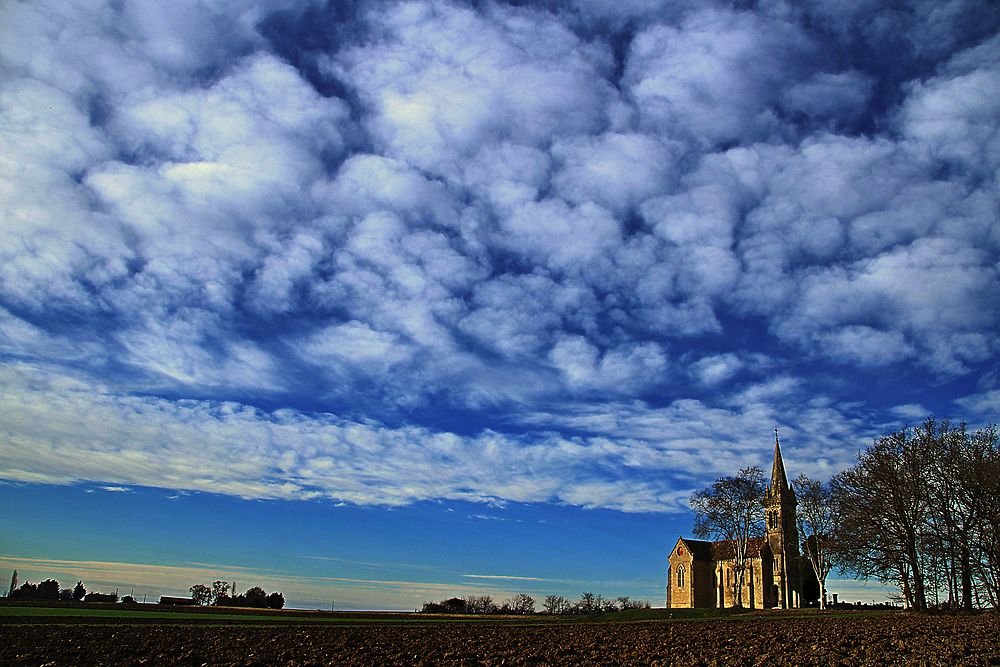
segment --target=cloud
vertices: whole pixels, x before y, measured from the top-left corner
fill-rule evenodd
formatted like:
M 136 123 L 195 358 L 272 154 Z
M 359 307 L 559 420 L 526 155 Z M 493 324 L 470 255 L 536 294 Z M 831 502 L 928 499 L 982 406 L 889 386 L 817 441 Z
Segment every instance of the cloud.
M 474 10 L 442 2 L 409 2 L 380 7 L 366 17 L 377 29 L 378 38 L 327 61 L 329 70 L 357 88 L 364 103 L 373 112 L 365 124 L 379 148 L 391 157 L 403 159 L 425 170 L 446 175 L 457 173 L 464 158 L 471 157 L 489 136 L 524 145 L 543 145 L 553 136 L 590 131 L 603 125 L 613 91 L 600 74 L 609 66 L 609 55 L 596 44 L 587 44 L 546 14 L 495 6 L 485 9 L 485 17 Z M 474 44 L 466 36 L 477 35 Z
M 817 442 L 789 455 L 818 475 L 842 463 L 873 425 L 908 416 L 867 395 L 871 379 L 889 374 L 905 387 L 894 403 L 982 413 L 992 404 L 988 379 L 1000 344 L 997 104 L 999 14 L 986 1 L 914 2 L 902 11 L 871 2 L 762 4 L 739 11 L 712 3 L 548 2 L 538 6 L 417 0 L 324 7 L 281 2 L 189 4 L 166 10 L 158 3 L 8 3 L 0 7 L 4 68 L 0 90 L 0 363 L 28 420 L 7 407 L 9 478 L 61 483 L 79 479 L 279 498 L 325 495 L 339 502 L 402 504 L 429 497 L 556 502 L 634 510 L 678 509 L 697 478 L 751 462 L 749 433 L 769 433 L 775 422 Z M 221 472 L 179 470 L 167 454 L 183 459 L 201 442 Z M 55 406 L 93 418 L 93 436 L 70 438 L 74 427 L 51 417 Z M 952 381 L 961 378 L 981 394 L 959 397 Z
M 705 356 L 691 365 L 690 372 L 703 384 L 712 386 L 728 380 L 742 369 L 744 365 L 744 361 L 734 354 L 730 353 Z
M 705 479 L 732 466 L 766 458 L 769 448 L 741 434 L 766 433 L 778 419 L 763 402 L 772 397 L 788 397 L 796 383 L 783 381 L 742 391 L 739 409 L 719 410 L 689 400 L 658 410 L 640 406 L 593 406 L 595 411 L 568 418 L 569 410 L 526 418 L 525 425 L 535 427 L 518 435 L 486 430 L 467 436 L 409 426 L 391 428 L 372 421 L 353 421 L 326 414 L 307 414 L 285 409 L 267 413 L 242 404 L 127 396 L 40 370 L 16 366 L 3 369 L 6 411 L 0 417 L 0 429 L 12 435 L 0 445 L 6 464 L 1 476 L 11 480 L 63 484 L 87 480 L 109 488 L 144 486 L 227 494 L 247 498 L 302 499 L 321 497 L 363 505 L 397 506 L 437 498 L 483 502 L 555 502 L 628 511 L 684 511 L 692 479 Z M 808 464 L 811 472 L 852 456 L 856 429 L 830 425 L 847 417 L 830 406 L 804 412 L 798 429 L 789 428 L 791 437 L 820 425 L 816 435 L 789 450 L 790 466 L 817 446 L 824 453 Z M 680 490 L 672 486 L 671 477 L 683 469 L 690 477 Z M 553 428 L 570 428 L 586 437 L 563 437 Z
M 781 95 L 783 86 L 802 77 L 814 47 L 804 32 L 791 23 L 761 17 L 749 12 L 708 9 L 687 16 L 679 26 L 657 25 L 639 32 L 632 42 L 623 79 L 626 90 L 638 109 L 641 126 L 675 139 L 682 139 L 702 148 L 737 141 L 751 141 L 782 135 L 781 121 L 774 108 Z
M 899 113 L 898 121 L 905 136 L 926 145 L 938 159 L 957 162 L 967 169 L 986 169 L 995 170 L 1000 163 L 1000 141 L 997 137 L 998 118 L 1000 114 L 1000 102 L 988 92 L 1000 84 L 1000 67 L 997 63 L 1000 52 L 1000 37 L 994 37 L 981 44 L 958 54 L 940 68 L 938 75 L 926 81 L 914 81 L 909 85 L 908 96 Z
M 652 137 L 641 134 L 606 133 L 598 137 L 574 138 L 557 142 L 552 148 L 552 154 L 560 167 L 552 179 L 555 190 L 567 201 L 576 204 L 591 202 L 601 205 L 619 215 L 627 213 L 630 208 L 653 196 L 671 190 L 676 177 L 674 164 L 675 160 L 670 146 Z

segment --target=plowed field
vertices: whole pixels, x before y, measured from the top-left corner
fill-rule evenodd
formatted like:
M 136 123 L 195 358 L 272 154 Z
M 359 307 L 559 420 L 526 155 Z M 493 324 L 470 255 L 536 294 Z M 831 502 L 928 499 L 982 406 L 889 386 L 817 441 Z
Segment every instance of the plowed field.
M 542 665 L 590 664 L 616 665 L 1000 665 L 1000 615 L 993 613 L 970 616 L 919 616 L 904 612 L 875 616 L 762 616 L 697 621 L 577 622 L 376 623 L 360 624 L 273 624 L 141 623 L 50 623 L 42 619 L 21 623 L 10 619 L 0 627 L 0 665 Z

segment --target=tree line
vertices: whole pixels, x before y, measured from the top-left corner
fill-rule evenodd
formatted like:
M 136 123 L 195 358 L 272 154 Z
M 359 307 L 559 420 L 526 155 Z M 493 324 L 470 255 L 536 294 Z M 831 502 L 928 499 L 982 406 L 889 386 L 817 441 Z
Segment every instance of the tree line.
M 796 518 L 801 550 L 820 587 L 820 607 L 825 607 L 827 577 L 833 569 L 865 579 L 872 578 L 898 587 L 903 605 L 916 610 L 935 608 L 966 609 L 1000 606 L 1000 448 L 995 425 L 970 432 L 964 423 L 957 425 L 931 418 L 917 428 L 905 429 L 876 438 L 871 446 L 858 454 L 857 463 L 824 483 L 802 474 L 790 483 L 797 500 Z M 759 508 L 766 484 L 762 470 L 756 466 L 741 470 L 737 476 L 724 477 L 691 497 L 696 537 L 733 540 L 735 547 L 733 593 L 737 606 L 742 606 L 743 579 L 749 567 L 748 540 L 764 531 L 765 519 Z
M 438 602 L 426 602 L 421 611 L 427 613 L 472 614 L 532 614 L 536 613 L 534 597 L 524 593 L 520 593 L 497 604 L 490 595 L 456 597 Z M 543 611 L 548 614 L 597 613 L 605 613 L 636 609 L 647 609 L 651 607 L 650 602 L 640 601 L 632 601 L 627 595 L 612 599 L 586 592 L 575 602 L 558 595 L 547 595 L 543 603 Z
M 273 592 L 269 594 L 262 588 L 255 586 L 240 594 L 236 594 L 236 586 L 234 581 L 232 585 L 225 581 L 215 580 L 210 587 L 203 584 L 196 584 L 190 588 L 191 597 L 197 604 L 206 606 L 235 607 L 248 607 L 278 609 L 283 608 L 285 602 L 282 592 Z
M 13 573 L 7 596 L 9 599 L 43 601 L 119 602 L 118 593 L 106 593 L 88 592 L 82 582 L 78 581 L 74 588 L 61 588 L 59 582 L 53 579 L 47 579 L 36 584 L 26 580 L 18 586 L 18 574 L 16 568 Z M 125 596 L 121 601 L 126 603 L 135 601 L 129 596 Z

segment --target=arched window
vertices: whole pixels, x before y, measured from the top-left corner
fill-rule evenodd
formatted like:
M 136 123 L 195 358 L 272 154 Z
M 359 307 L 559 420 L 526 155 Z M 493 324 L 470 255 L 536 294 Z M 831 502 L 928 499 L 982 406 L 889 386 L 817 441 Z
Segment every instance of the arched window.
M 677 587 L 682 589 L 685 585 L 685 569 L 683 565 L 679 565 L 677 572 Z

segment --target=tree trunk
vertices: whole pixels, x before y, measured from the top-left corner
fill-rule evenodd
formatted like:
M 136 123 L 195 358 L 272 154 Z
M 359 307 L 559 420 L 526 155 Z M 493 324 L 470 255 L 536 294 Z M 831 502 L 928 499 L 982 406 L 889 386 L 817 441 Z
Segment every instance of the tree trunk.
M 971 559 L 967 545 L 963 543 L 961 551 L 961 598 L 962 608 L 967 611 L 971 611 L 973 607 L 972 594 L 972 574 Z

